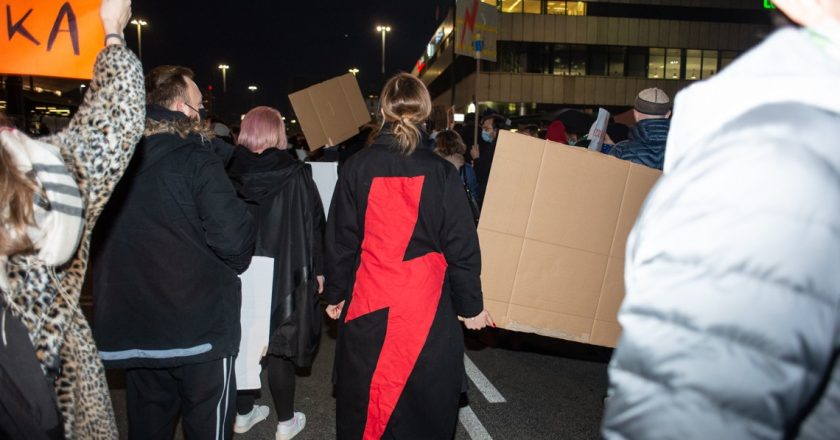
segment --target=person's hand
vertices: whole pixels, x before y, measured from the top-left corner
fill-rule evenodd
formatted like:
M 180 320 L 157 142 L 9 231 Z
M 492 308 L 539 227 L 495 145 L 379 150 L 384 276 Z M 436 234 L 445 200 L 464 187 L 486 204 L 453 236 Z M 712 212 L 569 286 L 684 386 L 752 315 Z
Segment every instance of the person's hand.
M 614 145 L 615 143 L 608 134 L 605 134 L 604 137 L 603 143 L 609 145 Z
M 345 301 L 341 301 L 341 302 L 335 305 L 328 305 L 326 309 L 327 314 L 331 319 L 336 320 L 340 317 L 342 311 L 345 303 Z
M 323 275 L 317 275 L 316 278 L 318 285 L 318 292 L 319 294 L 323 294 L 324 290 L 325 278 Z
M 472 330 L 480 330 L 488 326 L 497 327 L 494 321 L 487 310 L 485 308 L 483 311 L 474 317 L 470 318 L 461 318 L 464 322 L 467 329 Z
M 102 0 L 100 11 L 100 15 L 105 33 L 108 34 L 114 34 L 123 35 L 123 31 L 127 25 L 131 16 L 131 0 Z
M 470 150 L 470 154 L 473 160 L 477 160 L 480 156 L 480 152 L 478 146 L 479 145 L 473 145 Z

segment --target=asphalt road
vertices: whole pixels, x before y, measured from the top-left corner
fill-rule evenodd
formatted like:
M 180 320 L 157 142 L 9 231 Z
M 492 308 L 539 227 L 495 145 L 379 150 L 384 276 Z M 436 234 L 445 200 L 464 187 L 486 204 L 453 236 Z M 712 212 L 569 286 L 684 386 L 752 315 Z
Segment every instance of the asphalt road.
M 603 348 L 571 343 L 530 335 L 492 329 L 466 335 L 468 374 L 470 378 L 470 389 L 464 398 L 455 440 L 502 439 L 555 440 L 560 439 L 599 439 L 599 427 L 607 384 L 606 367 L 611 351 Z M 335 342 L 333 329 L 328 327 L 323 334 L 319 353 L 311 371 L 299 371 L 296 395 L 296 410 L 307 414 L 307 427 L 295 439 L 335 439 L 335 403 L 330 382 Z M 112 372 L 110 378 L 113 401 L 122 438 L 126 438 L 127 426 L 124 386 L 118 372 Z M 273 409 L 271 415 L 246 434 L 236 435 L 235 440 L 273 439 L 277 421 Z M 271 406 L 269 391 L 265 387 L 258 403 Z M 176 438 L 183 438 L 179 431 Z

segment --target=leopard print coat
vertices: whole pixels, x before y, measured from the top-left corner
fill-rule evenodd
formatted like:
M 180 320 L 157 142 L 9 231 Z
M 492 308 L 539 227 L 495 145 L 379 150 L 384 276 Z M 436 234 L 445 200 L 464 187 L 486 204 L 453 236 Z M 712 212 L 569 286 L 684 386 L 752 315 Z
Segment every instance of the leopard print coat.
M 8 292 L 1 292 L 10 309 L 26 326 L 45 374 L 53 379 L 67 439 L 116 439 L 118 435 L 104 370 L 88 324 L 78 305 L 88 261 L 91 232 L 115 186 L 121 177 L 143 132 L 145 115 L 145 94 L 142 67 L 135 55 L 124 46 L 112 45 L 102 50 L 96 61 L 94 77 L 84 101 L 66 130 L 44 140 L 60 149 L 67 168 L 78 184 L 85 206 L 84 230 L 76 255 L 62 267 L 49 267 L 32 256 L 12 256 L 6 266 L 9 283 Z

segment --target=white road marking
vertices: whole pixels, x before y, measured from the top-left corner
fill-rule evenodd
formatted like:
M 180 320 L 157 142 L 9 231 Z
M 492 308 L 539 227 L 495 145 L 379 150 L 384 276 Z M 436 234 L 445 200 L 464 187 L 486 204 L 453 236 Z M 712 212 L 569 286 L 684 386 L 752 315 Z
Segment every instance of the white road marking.
M 472 440 L 493 440 L 486 429 L 469 406 L 459 409 L 459 420 Z
M 469 358 L 465 354 L 464 359 L 465 369 L 468 376 L 489 403 L 504 403 L 506 400 L 487 378 Z

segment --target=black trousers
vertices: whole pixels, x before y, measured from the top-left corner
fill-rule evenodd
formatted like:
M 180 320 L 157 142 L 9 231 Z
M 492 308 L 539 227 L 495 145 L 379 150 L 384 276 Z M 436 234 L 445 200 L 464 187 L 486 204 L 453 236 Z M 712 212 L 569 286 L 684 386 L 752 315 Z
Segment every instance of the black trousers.
M 127 389 L 127 404 L 129 424 L 129 440 L 173 439 L 180 411 L 186 440 L 212 440 L 231 439 L 235 413 L 235 376 L 233 370 L 234 358 L 230 357 L 209 362 L 162 369 L 130 369 L 126 371 Z
M 269 387 L 274 403 L 275 410 L 279 421 L 286 421 L 291 420 L 294 416 L 295 372 L 295 366 L 292 361 L 276 356 L 268 355 L 266 368 L 268 377 Z M 248 413 L 253 409 L 256 397 L 259 393 L 259 390 L 244 390 L 238 392 L 236 405 L 238 414 L 244 415 Z

